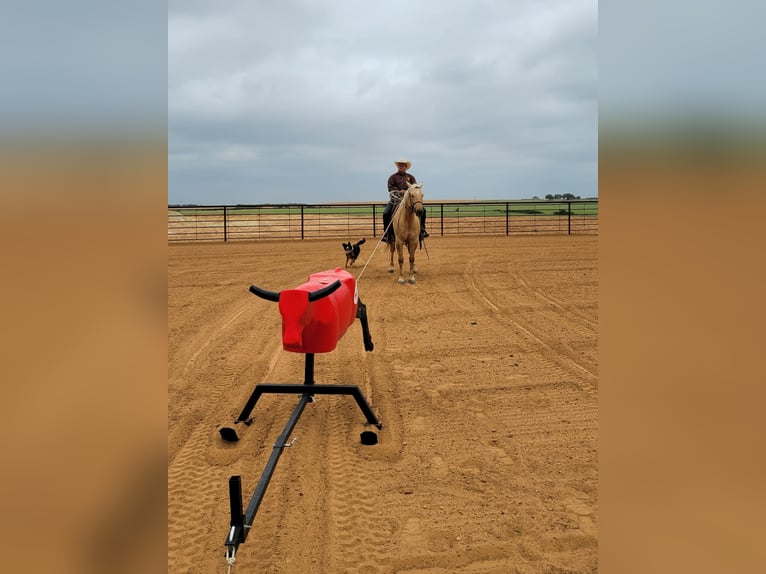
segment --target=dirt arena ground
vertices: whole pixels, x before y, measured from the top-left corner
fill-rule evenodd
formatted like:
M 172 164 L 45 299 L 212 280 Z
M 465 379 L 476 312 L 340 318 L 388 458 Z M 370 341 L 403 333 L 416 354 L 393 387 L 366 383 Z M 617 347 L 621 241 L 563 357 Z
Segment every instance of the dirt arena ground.
M 358 283 L 360 297 L 367 305 L 375 350 L 364 352 L 360 322 L 353 324 L 332 353 L 316 355 L 315 383 L 358 384 L 384 425 L 377 446 L 361 445 L 359 434 L 371 428 L 351 397 L 323 396 L 306 408 L 293 433 L 294 446 L 284 450 L 246 542 L 240 546 L 232 573 L 401 573 L 405 574 L 597 572 L 598 531 L 598 341 L 598 236 L 544 236 L 431 237 L 428 241 L 429 261 L 424 250 L 417 253 L 418 283 L 401 287 L 387 270 L 389 256 L 378 248 Z M 224 544 L 229 525 L 228 478 L 240 474 L 246 506 L 276 441 L 298 400 L 294 395 L 264 395 L 255 407 L 252 426 L 235 425 L 241 441 L 224 443 L 217 430 L 233 423 L 257 382 L 302 383 L 305 356 L 282 351 L 278 307 L 247 292 L 251 283 L 274 291 L 299 285 L 311 273 L 345 265 L 340 240 L 169 245 L 168 284 L 168 571 L 175 573 L 225 573 Z M 358 276 L 377 243 L 369 237 L 351 273 Z

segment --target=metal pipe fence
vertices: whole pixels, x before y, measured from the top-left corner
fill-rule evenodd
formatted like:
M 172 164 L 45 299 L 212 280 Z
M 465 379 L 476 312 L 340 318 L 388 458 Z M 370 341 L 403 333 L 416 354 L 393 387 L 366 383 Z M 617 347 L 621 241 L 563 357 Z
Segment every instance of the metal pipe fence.
M 336 204 L 235 205 L 231 206 L 168 205 L 168 241 L 228 241 L 270 239 L 302 239 L 379 237 L 383 232 L 382 215 L 385 203 L 340 203 Z M 427 229 L 432 236 L 465 235 L 579 234 L 598 234 L 598 199 L 582 199 L 577 200 L 550 200 L 426 201 Z

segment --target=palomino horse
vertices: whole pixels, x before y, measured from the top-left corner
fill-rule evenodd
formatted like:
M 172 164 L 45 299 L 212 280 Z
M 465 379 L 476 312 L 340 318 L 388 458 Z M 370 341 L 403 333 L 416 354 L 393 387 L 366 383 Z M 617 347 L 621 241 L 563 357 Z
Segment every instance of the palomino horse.
M 419 244 L 420 228 L 420 221 L 419 217 L 423 209 L 423 200 L 422 183 L 410 184 L 407 190 L 398 205 L 393 215 L 391 224 L 395 235 L 395 244 L 390 244 L 390 260 L 389 273 L 394 273 L 393 256 L 395 248 L 397 250 L 399 267 L 399 284 L 404 284 L 403 271 L 403 246 L 406 245 L 409 253 L 410 274 L 409 283 L 413 285 L 416 281 L 414 276 L 417 271 L 415 264 L 415 251 Z

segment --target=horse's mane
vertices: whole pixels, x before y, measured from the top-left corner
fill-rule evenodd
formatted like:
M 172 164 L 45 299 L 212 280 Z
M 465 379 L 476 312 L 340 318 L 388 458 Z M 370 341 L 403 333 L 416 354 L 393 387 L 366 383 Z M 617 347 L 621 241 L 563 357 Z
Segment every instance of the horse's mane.
M 410 189 L 408 186 L 408 189 L 404 191 L 399 201 L 399 205 L 401 205 L 404 203 L 405 199 L 408 199 L 410 194 Z

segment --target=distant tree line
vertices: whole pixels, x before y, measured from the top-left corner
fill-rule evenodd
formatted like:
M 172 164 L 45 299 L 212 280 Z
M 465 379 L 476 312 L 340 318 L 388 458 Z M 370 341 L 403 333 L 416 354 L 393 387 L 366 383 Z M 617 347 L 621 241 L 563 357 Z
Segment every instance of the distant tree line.
M 570 193 L 565 193 L 563 194 L 549 194 L 545 195 L 545 200 L 568 200 L 581 199 L 580 195 L 574 195 Z M 535 196 L 531 199 L 539 199 L 539 197 Z

